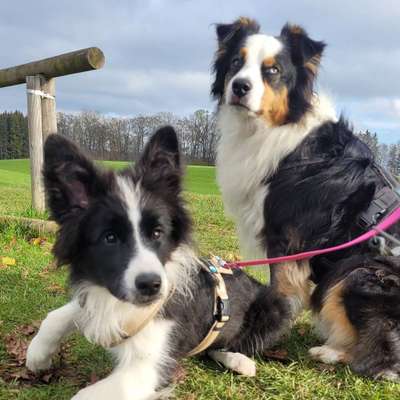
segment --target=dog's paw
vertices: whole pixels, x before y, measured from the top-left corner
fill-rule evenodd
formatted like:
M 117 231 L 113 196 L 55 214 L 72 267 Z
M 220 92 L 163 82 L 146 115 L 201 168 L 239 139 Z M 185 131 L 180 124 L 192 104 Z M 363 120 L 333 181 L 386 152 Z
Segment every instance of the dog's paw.
M 379 373 L 374 377 L 377 379 L 381 379 L 388 380 L 394 382 L 400 383 L 400 371 L 398 370 L 387 369 Z
M 53 352 L 49 347 L 44 345 L 35 337 L 30 344 L 27 351 L 26 358 L 26 367 L 32 372 L 36 373 L 50 369 L 52 362 L 52 358 Z
M 319 346 L 309 349 L 309 354 L 314 360 L 319 361 L 326 364 L 334 364 L 346 362 L 347 357 L 345 352 L 334 349 L 326 345 L 322 345 L 324 346 Z
M 214 360 L 223 364 L 227 368 L 242 375 L 252 377 L 256 376 L 256 363 L 251 359 L 243 354 L 235 352 L 223 351 L 217 351 L 211 351 L 208 353 Z
M 256 374 L 256 365 L 255 361 L 240 353 L 234 353 L 234 355 L 232 358 L 232 367 L 231 369 L 240 374 L 245 376 L 254 377 Z

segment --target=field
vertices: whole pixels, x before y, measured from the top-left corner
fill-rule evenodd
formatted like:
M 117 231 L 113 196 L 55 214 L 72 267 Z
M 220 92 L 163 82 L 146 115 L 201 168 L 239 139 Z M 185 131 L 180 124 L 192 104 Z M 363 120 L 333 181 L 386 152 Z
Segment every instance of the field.
M 39 379 L 33 380 L 22 367 L 25 347 L 37 326 L 37 322 L 44 318 L 47 312 L 65 303 L 68 297 L 66 269 L 55 269 L 51 254 L 51 247 L 55 237 L 38 237 L 32 232 L 15 225 L 0 225 L 0 400 L 10 399 L 25 400 L 54 399 L 60 400 L 69 399 L 79 388 L 104 376 L 110 371 L 111 361 L 103 350 L 86 342 L 81 336 L 74 335 L 67 340 L 55 364 L 56 368 Z M 300 399 L 352 399 L 400 399 L 400 385 L 386 382 L 376 382 L 356 376 L 345 366 L 331 367 L 311 361 L 307 355 L 307 348 L 318 343 L 317 337 L 313 334 L 309 316 L 305 314 L 298 320 L 289 337 L 284 340 L 273 353 L 257 360 L 257 378 L 243 378 L 232 373 L 206 358 L 194 358 L 183 362 L 183 370 L 176 388 L 176 397 L 181 400 L 240 399 Z M 185 194 L 194 218 L 196 239 L 200 253 L 206 255 L 211 252 L 230 258 L 238 254 L 238 246 L 233 224 L 224 217 L 222 205 L 216 184 L 214 168 L 190 166 L 185 181 Z M 29 169 L 27 160 L 0 161 L 0 214 L 38 216 L 30 211 Z M 114 167 L 122 167 L 124 163 L 106 163 Z

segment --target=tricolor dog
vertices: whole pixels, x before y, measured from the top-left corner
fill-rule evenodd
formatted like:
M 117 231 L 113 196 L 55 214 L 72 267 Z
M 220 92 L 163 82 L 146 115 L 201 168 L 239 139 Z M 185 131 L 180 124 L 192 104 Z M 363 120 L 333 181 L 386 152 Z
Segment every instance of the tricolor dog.
M 324 42 L 311 39 L 303 28 L 288 23 L 276 37 L 262 33 L 257 22 L 247 18 L 240 18 L 232 23 L 216 25 L 218 46 L 213 65 L 214 78 L 211 93 L 218 102 L 218 127 L 221 135 L 217 152 L 217 173 L 226 211 L 235 219 L 243 255 L 252 258 L 275 257 L 332 246 L 345 242 L 369 229 L 373 224 L 399 204 L 399 196 L 395 193 L 396 182 L 376 164 L 370 149 L 356 137 L 351 127 L 343 118 L 338 118 L 330 100 L 315 92 L 314 85 L 325 46 Z M 380 237 L 377 250 L 370 245 L 355 247 L 351 250 L 313 259 L 311 264 L 307 262 L 291 262 L 273 266 L 271 283 L 277 292 L 291 304 L 291 319 L 310 303 L 311 279 L 319 285 L 313 299 L 313 305 L 322 322 L 329 346 L 312 350 L 312 355 L 322 360 L 354 362 L 354 369 L 372 376 L 385 376 L 398 379 L 400 365 L 399 318 L 393 304 L 399 299 L 398 260 L 377 261 L 373 256 L 342 261 L 345 257 L 371 252 L 377 254 L 388 247 Z M 355 316 L 353 307 L 347 302 L 349 289 L 352 293 L 350 303 L 357 297 L 359 311 L 375 304 L 370 298 L 386 302 L 375 322 L 366 317 Z M 351 276 L 341 281 L 345 274 L 334 276 L 339 269 L 338 265 L 345 265 Z M 378 351 L 366 362 L 368 348 L 373 344 Z M 378 325 L 387 327 L 378 335 L 374 330 Z M 387 295 L 393 300 L 387 302 Z

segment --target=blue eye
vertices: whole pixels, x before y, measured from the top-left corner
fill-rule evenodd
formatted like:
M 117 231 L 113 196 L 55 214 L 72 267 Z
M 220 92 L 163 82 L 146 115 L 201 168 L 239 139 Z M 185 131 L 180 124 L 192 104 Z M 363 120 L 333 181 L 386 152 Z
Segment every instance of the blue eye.
M 106 244 L 111 245 L 116 244 L 118 242 L 118 238 L 117 235 L 113 232 L 107 232 L 104 236 L 104 240 Z
M 275 66 L 270 66 L 272 67 L 268 67 L 264 68 L 264 73 L 267 74 L 271 75 L 275 75 L 279 73 L 279 69 Z

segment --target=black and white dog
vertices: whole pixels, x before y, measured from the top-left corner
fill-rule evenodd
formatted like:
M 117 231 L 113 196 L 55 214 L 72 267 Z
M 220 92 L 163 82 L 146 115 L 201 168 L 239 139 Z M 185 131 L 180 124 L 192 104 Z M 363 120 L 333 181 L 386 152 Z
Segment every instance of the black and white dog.
M 111 349 L 118 364 L 110 376 L 80 391 L 73 400 L 146 399 L 156 397 L 171 381 L 176 362 L 199 344 L 209 331 L 214 319 L 214 281 L 209 273 L 204 270 L 192 250 L 190 219 L 181 196 L 182 168 L 176 133 L 171 127 L 165 127 L 156 132 L 145 148 L 143 156 L 134 166 L 121 172 L 100 170 L 69 141 L 58 135 L 50 136 L 45 145 L 44 178 L 49 207 L 60 228 L 53 252 L 60 264 L 69 264 L 71 283 L 74 295 L 68 304 L 49 313 L 29 347 L 27 355 L 27 367 L 34 372 L 49 368 L 62 338 L 78 328 L 91 341 L 108 347 L 116 343 Z M 255 375 L 255 362 L 246 357 L 274 345 L 280 338 L 290 319 L 289 305 L 286 299 L 279 296 L 273 288 L 262 285 L 241 271 L 236 271 L 231 275 L 227 275 L 225 281 L 230 300 L 230 318 L 209 350 L 209 355 L 230 368 L 247 375 Z M 163 308 L 134 336 L 126 337 L 125 327 L 137 318 L 142 319 L 144 314 L 153 312 L 153 306 L 161 300 L 165 302 Z
M 243 255 L 247 257 L 276 257 L 343 243 L 364 231 L 375 200 L 381 193 L 392 202 L 396 196 L 392 190 L 395 183 L 376 165 L 370 149 L 355 136 L 348 124 L 341 118 L 337 118 L 335 111 L 328 99 L 314 92 L 314 85 L 325 43 L 311 39 L 302 27 L 291 25 L 284 26 L 279 36 L 269 36 L 261 33 L 257 22 L 247 18 L 241 18 L 230 24 L 217 25 L 218 48 L 214 62 L 214 80 L 211 91 L 218 104 L 218 126 L 221 135 L 217 153 L 217 173 L 226 211 L 235 218 Z M 324 293 L 317 298 L 329 297 L 329 282 L 337 281 L 331 277 L 327 282 L 324 274 L 336 268 L 335 262 L 352 254 L 362 253 L 372 250 L 367 246 L 359 246 L 346 253 L 336 253 L 323 259 L 313 259 L 311 267 L 308 262 L 292 262 L 272 267 L 272 284 L 281 295 L 290 299 L 292 318 L 305 306 L 309 306 L 311 278 L 321 285 L 318 290 Z M 325 331 L 335 344 L 334 348 L 323 347 L 327 351 L 349 351 L 349 341 L 339 333 L 349 331 L 350 309 L 338 308 L 329 314 L 336 317 L 335 329 Z M 357 262 L 353 259 L 347 262 L 353 268 L 357 268 Z M 323 359 L 320 349 L 311 353 Z M 390 318 L 386 312 L 381 318 Z M 337 306 L 343 302 L 339 296 Z M 377 263 L 371 258 L 371 266 Z M 315 310 L 321 305 L 317 301 Z M 377 375 L 371 370 L 369 375 Z

